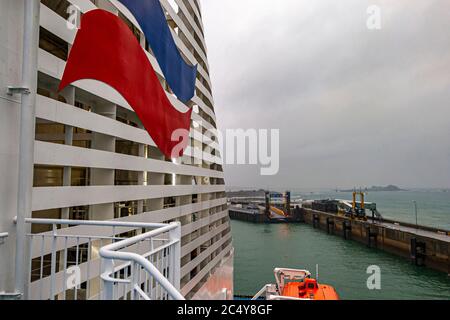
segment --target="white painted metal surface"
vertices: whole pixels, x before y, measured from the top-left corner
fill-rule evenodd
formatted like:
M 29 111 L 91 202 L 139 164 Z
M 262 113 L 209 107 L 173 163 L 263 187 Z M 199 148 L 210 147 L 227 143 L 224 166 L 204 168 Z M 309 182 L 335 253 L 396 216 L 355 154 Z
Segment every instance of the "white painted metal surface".
M 3 244 L 5 240 L 9 235 L 9 233 L 5 232 L 1 233 L 0 234 L 0 244 Z
M 267 284 L 262 287 L 261 290 L 256 293 L 252 300 L 264 299 L 265 300 L 306 300 L 304 299 L 282 296 L 281 293 L 283 292 L 285 284 L 291 282 L 303 282 L 307 278 L 311 278 L 311 273 L 307 270 L 296 269 L 282 268 L 274 268 L 274 274 L 276 282 L 275 284 Z
M 29 271 L 25 265 L 27 249 L 28 245 L 25 237 L 27 230 L 25 222 L 25 218 L 32 216 L 32 196 L 33 178 L 34 150 L 35 116 L 36 110 L 37 72 L 39 33 L 39 23 L 40 17 L 39 0 L 29 0 L 25 2 L 24 14 L 22 74 L 22 88 L 28 88 L 22 92 L 21 97 L 22 102 L 21 107 L 20 127 L 19 160 L 18 190 L 17 197 L 17 216 L 16 223 L 17 227 L 16 240 L 15 269 L 15 293 L 22 293 L 26 291 L 26 280 L 29 275 Z
M 177 223 L 173 223 L 167 226 L 127 239 L 102 247 L 99 252 L 102 259 L 102 272 L 101 276 L 103 283 L 102 300 L 108 300 L 128 299 L 135 300 L 185 300 L 179 291 L 180 287 L 180 254 L 181 226 Z M 138 247 L 141 254 L 123 251 L 131 247 Z M 125 269 L 131 270 L 128 274 Z M 117 262 L 126 262 L 121 264 Z
M 174 11 L 166 0 L 162 0 L 176 43 L 187 62 L 198 65 L 196 93 L 191 102 L 184 104 L 172 95 L 165 84 L 161 70 L 150 50 L 146 52 L 171 102 L 177 109 L 185 111 L 195 106 L 192 120 L 200 125 L 191 127 L 192 147 L 188 147 L 182 160 L 175 164 L 162 156 L 128 104 L 114 89 L 95 81 L 78 81 L 64 93 L 55 92 L 66 63 L 63 58 L 43 45 L 33 47 L 37 52 L 38 88 L 31 86 L 30 94 L 36 95 L 36 114 L 33 123 L 63 128 L 56 133 L 51 130 L 37 133 L 32 143 L 35 153 L 28 152 L 28 158 L 34 158 L 34 187 L 31 192 L 32 218 L 62 219 L 55 234 L 41 225 L 25 232 L 29 235 L 29 249 L 24 253 L 34 262 L 29 266 L 34 278 L 25 294 L 31 299 L 50 299 L 52 286 L 55 299 L 99 298 L 101 266 L 99 252 L 100 247 L 128 238 L 112 231 L 112 227 L 103 226 L 71 225 L 69 229 L 63 222 L 68 218 L 76 219 L 77 212 L 84 210 L 84 219 L 132 223 L 167 223 L 175 221 L 181 222 L 180 259 L 180 292 L 189 299 L 196 297 L 224 298 L 223 289 L 227 287 L 227 297 L 232 299 L 232 245 L 220 149 L 218 143 L 213 143 L 211 149 L 202 144 L 206 130 L 216 129 L 216 121 L 205 39 L 198 0 L 174 0 L 179 9 Z M 20 111 L 21 96 L 7 94 L 7 86 L 21 86 L 22 52 L 24 9 L 24 1 L 7 0 L 0 3 L 1 34 L 0 53 L 0 74 L 0 132 L 5 138 L 0 146 L 0 203 L 4 212 L 0 217 L 0 231 L 10 234 L 0 247 L 0 291 L 15 292 L 14 270 L 18 264 L 10 260 L 23 245 L 16 245 L 17 233 L 23 234 L 12 220 L 17 215 L 18 207 L 25 204 L 18 194 L 19 182 L 25 179 L 18 176 Z M 65 20 L 51 2 L 40 3 L 40 27 L 70 49 L 77 31 L 67 29 Z M 81 267 L 82 287 L 64 291 L 64 252 L 70 255 L 68 259 Z M 79 6 L 83 12 L 99 8 L 118 14 L 120 10 L 109 0 L 93 1 L 67 0 Z M 118 184 L 116 177 L 122 171 L 138 177 L 126 185 Z M 135 146 L 138 152 L 124 152 L 116 147 L 120 142 Z M 72 172 L 82 169 L 86 171 L 83 182 L 76 181 Z M 43 181 L 37 180 L 36 169 L 52 172 Z M 121 11 L 121 15 L 127 16 L 139 31 L 139 27 L 127 11 Z M 149 293 L 141 288 L 134 291 L 139 297 Z M 53 173 L 59 169 L 64 173 L 61 179 Z M 140 33 L 140 42 L 145 48 L 145 37 Z M 56 270 L 52 284 L 49 270 Z M 140 235 L 138 228 L 127 230 Z M 30 177 L 26 182 L 28 186 L 33 181 Z M 130 208 L 130 212 L 122 210 L 125 206 Z
M 180 280 L 180 255 L 181 225 L 177 223 L 168 224 L 103 221 L 82 221 L 51 219 L 26 219 L 28 224 L 50 226 L 52 231 L 28 235 L 31 243 L 30 264 L 32 270 L 29 295 L 29 299 L 58 299 L 89 300 L 104 299 L 108 300 L 131 299 L 185 299 L 179 292 Z M 57 228 L 66 224 L 69 228 Z M 144 230 L 150 230 L 140 234 Z

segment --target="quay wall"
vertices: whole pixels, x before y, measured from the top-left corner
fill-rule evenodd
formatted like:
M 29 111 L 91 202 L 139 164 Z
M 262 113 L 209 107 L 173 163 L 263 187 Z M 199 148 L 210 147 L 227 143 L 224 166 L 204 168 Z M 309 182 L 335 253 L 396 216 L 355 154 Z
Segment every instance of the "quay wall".
M 266 214 L 262 213 L 258 214 L 252 213 L 247 210 L 243 209 L 230 207 L 229 210 L 229 214 L 231 219 L 236 220 L 255 223 L 295 223 L 304 222 L 303 217 L 302 210 L 298 207 L 292 208 L 292 216 L 288 218 L 284 219 L 270 219 Z
M 383 220 L 384 223 L 372 222 L 371 218 L 367 221 L 357 220 L 335 214 L 312 210 L 313 209 L 302 209 L 302 217 L 305 223 L 312 225 L 315 228 L 321 229 L 331 234 L 342 237 L 345 239 L 358 241 L 367 245 L 411 260 L 415 264 L 429 267 L 433 269 L 445 272 L 450 275 L 450 242 L 425 235 L 397 229 L 394 221 L 388 220 Z M 438 233 L 438 230 L 420 226 L 420 230 Z M 408 224 L 402 224 L 402 226 L 409 227 L 416 227 Z M 389 226 L 383 223 L 393 224 Z
M 254 214 L 248 213 L 244 211 L 237 210 L 230 208 L 229 210 L 229 214 L 231 219 L 255 223 L 266 223 L 270 222 L 267 220 L 269 220 L 267 216 L 263 214 Z

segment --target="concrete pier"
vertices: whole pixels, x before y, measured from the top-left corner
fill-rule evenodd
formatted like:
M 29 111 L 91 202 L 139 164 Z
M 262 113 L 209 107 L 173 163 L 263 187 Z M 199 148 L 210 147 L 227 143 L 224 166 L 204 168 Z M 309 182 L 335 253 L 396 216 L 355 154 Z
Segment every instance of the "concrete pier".
M 266 215 L 254 212 L 255 211 L 250 210 L 233 207 L 232 206 L 229 210 L 229 214 L 231 219 L 249 222 L 256 223 L 267 223 L 269 219 Z
M 290 217 L 286 217 L 278 219 L 272 219 L 262 212 L 258 212 L 254 210 L 245 209 L 231 206 L 229 209 L 229 214 L 231 219 L 255 223 L 295 223 L 304 222 L 302 218 L 301 209 L 299 208 L 292 208 L 293 215 Z
M 341 236 L 345 239 L 358 241 L 372 247 L 401 256 L 410 260 L 417 265 L 421 266 L 425 266 L 450 274 L 450 236 L 448 231 L 440 230 L 427 227 L 419 226 L 387 220 L 379 221 L 370 219 L 367 221 L 358 220 L 332 213 L 328 213 L 309 209 L 301 209 L 302 220 L 316 228 L 321 229 L 331 234 Z

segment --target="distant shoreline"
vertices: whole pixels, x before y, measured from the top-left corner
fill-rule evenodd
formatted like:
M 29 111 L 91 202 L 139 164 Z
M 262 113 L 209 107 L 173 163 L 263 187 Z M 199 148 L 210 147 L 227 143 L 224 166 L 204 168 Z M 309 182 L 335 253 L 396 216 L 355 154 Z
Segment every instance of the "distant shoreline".
M 226 192 L 228 198 L 239 197 L 264 197 L 265 195 L 265 191 L 261 189 L 259 190 L 246 190 L 232 191 Z
M 408 191 L 410 190 L 402 189 L 394 185 L 389 185 L 384 187 L 382 186 L 373 186 L 369 188 L 365 187 L 367 188 L 360 189 L 363 191 L 368 192 L 393 192 L 404 191 Z M 338 192 L 353 192 L 356 190 L 354 189 L 350 189 L 346 190 L 338 190 Z

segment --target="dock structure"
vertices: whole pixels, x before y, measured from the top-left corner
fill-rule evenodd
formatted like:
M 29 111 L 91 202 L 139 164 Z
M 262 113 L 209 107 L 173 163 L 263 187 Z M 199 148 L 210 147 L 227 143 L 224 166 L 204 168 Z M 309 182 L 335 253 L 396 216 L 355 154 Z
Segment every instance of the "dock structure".
M 292 215 L 287 217 L 286 216 L 274 217 L 269 217 L 264 210 L 260 211 L 259 210 L 251 209 L 240 208 L 232 205 L 229 209 L 229 214 L 231 219 L 255 223 L 295 223 L 304 222 L 301 217 L 301 208 L 297 207 L 292 208 Z
M 269 218 L 265 215 L 255 211 L 256 210 L 252 210 L 235 207 L 230 207 L 229 211 L 230 217 L 231 219 L 249 222 L 258 223 L 267 223 Z
M 449 231 L 422 226 L 418 226 L 385 219 L 381 220 L 377 219 L 360 220 L 332 213 L 303 208 L 301 210 L 302 219 L 306 223 L 311 225 L 315 228 L 321 229 L 330 234 L 341 236 L 347 240 L 354 240 L 375 248 L 398 255 L 411 260 L 415 264 L 419 266 L 425 266 L 450 274 L 450 235 Z
M 425 266 L 439 271 L 446 272 L 450 277 L 450 231 L 429 227 L 405 223 L 386 219 L 377 211 L 375 203 L 369 203 L 364 201 L 358 202 L 354 195 L 353 202 L 342 200 L 314 200 L 295 202 L 290 202 L 290 192 L 286 192 L 288 201 L 277 202 L 272 200 L 267 190 L 265 196 L 249 197 L 245 196 L 229 198 L 230 207 L 229 212 L 231 219 L 255 223 L 306 223 L 317 229 L 323 230 L 330 234 L 341 237 L 347 240 L 355 240 L 372 248 L 376 248 L 408 259 L 417 266 Z M 372 211 L 371 216 L 366 214 L 366 210 Z M 279 212 L 284 210 L 284 214 Z
M 291 192 L 287 191 L 284 193 L 265 191 L 260 190 L 264 195 L 259 195 L 239 197 L 229 197 L 230 209 L 229 211 L 231 219 L 257 223 L 289 223 L 302 222 L 300 206 L 291 202 Z

